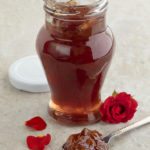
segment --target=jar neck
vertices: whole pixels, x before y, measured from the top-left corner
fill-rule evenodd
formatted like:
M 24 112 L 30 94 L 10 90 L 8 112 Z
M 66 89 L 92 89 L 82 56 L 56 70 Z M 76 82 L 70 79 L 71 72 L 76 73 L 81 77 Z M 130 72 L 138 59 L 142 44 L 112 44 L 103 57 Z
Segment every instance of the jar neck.
M 60 0 L 45 0 L 44 9 L 47 14 L 51 14 L 50 15 L 55 17 L 56 18 L 62 18 L 68 20 L 80 20 L 89 19 L 94 17 L 95 18 L 101 15 L 102 16 L 104 15 L 107 9 L 108 4 L 108 0 L 95 0 L 95 3 L 94 0 L 88 0 L 86 3 L 86 0 L 84 0 L 84 3 L 84 4 L 81 3 L 83 0 L 80 0 L 80 3 L 78 2 L 79 0 L 61 0 L 61 2 L 58 1 Z M 90 3 L 88 3 L 88 1 L 93 1 Z M 65 1 L 67 2 L 62 2 Z
M 62 5 L 63 4 L 58 3 L 53 6 L 49 4 L 49 8 L 48 9 L 46 4 L 44 7 L 46 12 L 46 26 L 50 33 L 50 34 L 56 38 L 70 40 L 88 40 L 89 37 L 95 34 L 105 31 L 106 28 L 105 15 L 107 4 L 107 0 L 102 0 L 98 1 L 100 5 L 93 3 L 95 4 L 89 5 L 84 5 L 80 6 L 76 5 L 73 6 L 73 4 L 66 5 L 66 3 Z

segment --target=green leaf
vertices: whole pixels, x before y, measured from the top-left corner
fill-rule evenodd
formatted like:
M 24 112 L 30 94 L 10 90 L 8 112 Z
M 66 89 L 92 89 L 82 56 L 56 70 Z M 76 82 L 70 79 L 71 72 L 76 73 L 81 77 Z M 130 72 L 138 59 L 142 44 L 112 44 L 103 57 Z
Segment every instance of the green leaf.
M 116 97 L 118 93 L 118 91 L 117 93 L 115 89 L 112 95 L 114 97 Z

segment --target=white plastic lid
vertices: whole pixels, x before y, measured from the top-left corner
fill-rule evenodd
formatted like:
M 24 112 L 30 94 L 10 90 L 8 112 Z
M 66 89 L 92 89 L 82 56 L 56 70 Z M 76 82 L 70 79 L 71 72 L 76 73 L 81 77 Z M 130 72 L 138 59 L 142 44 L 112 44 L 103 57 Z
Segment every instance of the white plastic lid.
M 49 88 L 48 83 L 46 78 L 40 61 L 37 55 L 33 55 L 35 56 L 31 56 L 25 57 L 23 58 L 18 60 L 10 66 L 9 71 L 9 79 L 11 84 L 16 88 L 20 90 L 21 90 L 29 92 L 49 92 Z

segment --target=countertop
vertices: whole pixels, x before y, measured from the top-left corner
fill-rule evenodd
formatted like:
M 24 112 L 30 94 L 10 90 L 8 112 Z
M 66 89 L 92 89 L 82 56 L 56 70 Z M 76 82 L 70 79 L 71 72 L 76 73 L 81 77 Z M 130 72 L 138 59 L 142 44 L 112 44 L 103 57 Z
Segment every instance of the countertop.
M 32 135 L 36 136 L 42 133 L 43 134 L 50 133 L 52 136 L 52 140 L 49 146 L 47 146 L 46 150 L 59 150 L 69 135 L 80 131 L 85 127 L 97 130 L 105 135 L 117 129 L 142 118 L 150 114 L 150 16 L 149 18 L 150 10 L 150 0 L 127 0 L 123 1 L 119 0 L 111 0 L 107 14 L 107 21 L 115 34 L 116 42 L 116 51 L 110 68 L 102 90 L 102 98 L 103 100 L 112 93 L 115 88 L 118 92 L 125 91 L 132 94 L 138 102 L 139 104 L 138 110 L 132 120 L 125 124 L 109 124 L 101 122 L 92 125 L 86 126 L 73 127 L 61 125 L 52 120 L 47 113 L 47 107 L 50 95 L 49 93 L 29 93 L 18 90 L 11 86 L 8 79 L 8 67 L 16 60 L 23 57 L 35 54 L 35 40 L 38 32 L 44 21 L 43 1 L 37 0 L 23 1 L 17 0 L 0 0 L 0 150 L 27 150 L 26 142 L 26 138 L 28 135 Z M 150 124 L 141 128 L 133 130 L 133 131 L 113 139 L 110 144 L 110 150 L 150 150 Z M 39 132 L 29 129 L 24 126 L 24 122 L 32 117 L 38 115 L 42 117 L 46 120 L 48 126 L 46 130 Z

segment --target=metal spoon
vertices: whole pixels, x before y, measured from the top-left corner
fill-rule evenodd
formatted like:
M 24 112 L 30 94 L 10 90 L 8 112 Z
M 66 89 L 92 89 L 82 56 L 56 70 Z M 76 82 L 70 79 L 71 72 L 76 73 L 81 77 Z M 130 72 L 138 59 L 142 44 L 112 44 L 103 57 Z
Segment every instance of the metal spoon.
M 136 128 L 144 125 L 150 123 L 150 116 L 148 116 L 143 119 L 133 123 L 127 126 L 117 130 L 109 134 L 105 137 L 102 139 L 106 142 L 104 143 L 109 143 L 109 142 L 111 138 L 122 134 Z

